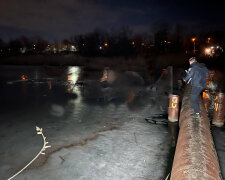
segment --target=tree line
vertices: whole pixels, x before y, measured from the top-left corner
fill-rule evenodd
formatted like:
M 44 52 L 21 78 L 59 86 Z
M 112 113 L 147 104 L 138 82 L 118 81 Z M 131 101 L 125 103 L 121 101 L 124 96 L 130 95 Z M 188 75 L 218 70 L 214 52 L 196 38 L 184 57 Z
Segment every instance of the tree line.
M 0 37 L 0 55 L 16 55 L 20 54 L 25 50 L 24 54 L 29 54 L 52 53 L 54 48 L 54 53 L 62 53 L 69 52 L 64 48 L 62 51 L 62 46 L 59 46 L 59 42 L 63 47 L 76 46 L 76 53 L 82 56 L 90 56 L 94 57 L 99 56 L 110 56 L 108 57 L 117 56 L 148 56 L 152 54 L 177 53 L 181 52 L 190 51 L 193 49 L 193 43 L 191 40 L 192 36 L 196 38 L 195 46 L 198 48 L 203 44 L 209 43 L 209 37 L 210 39 L 210 43 L 218 43 L 224 48 L 225 36 L 225 30 L 218 30 L 202 32 L 195 32 L 189 33 L 185 32 L 185 27 L 178 24 L 172 28 L 167 24 L 160 24 L 153 32 L 149 33 L 134 33 L 128 28 L 123 28 L 119 30 L 115 31 L 108 31 L 100 29 L 97 29 L 92 32 L 84 34 L 75 35 L 61 41 L 49 42 L 43 38 L 39 36 L 33 37 L 29 37 L 23 36 L 5 43 Z

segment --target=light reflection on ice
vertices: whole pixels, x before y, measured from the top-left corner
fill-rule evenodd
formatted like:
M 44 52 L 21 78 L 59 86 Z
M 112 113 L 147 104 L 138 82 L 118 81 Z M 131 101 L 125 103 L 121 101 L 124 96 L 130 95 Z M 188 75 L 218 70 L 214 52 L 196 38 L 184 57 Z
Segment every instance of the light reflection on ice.
M 68 70 L 67 74 L 68 73 L 67 77 L 67 81 L 69 85 L 68 89 L 67 87 L 67 92 L 70 93 L 76 93 L 78 96 L 77 101 L 80 102 L 81 100 L 81 96 L 80 96 L 81 94 L 79 89 L 76 85 L 76 83 L 79 77 L 80 72 L 80 68 L 75 66 L 70 66 L 69 68 L 68 66 Z
M 80 68 L 79 67 L 71 66 L 73 67 L 68 67 L 68 81 L 71 81 L 72 83 L 76 83 L 78 79 L 80 71 Z

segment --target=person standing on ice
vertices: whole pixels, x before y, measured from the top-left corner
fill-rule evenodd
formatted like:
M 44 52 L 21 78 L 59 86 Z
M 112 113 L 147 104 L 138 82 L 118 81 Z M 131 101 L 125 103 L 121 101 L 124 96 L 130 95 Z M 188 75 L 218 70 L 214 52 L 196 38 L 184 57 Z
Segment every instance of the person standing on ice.
M 190 97 L 192 106 L 194 110 L 194 114 L 192 114 L 192 117 L 197 118 L 201 117 L 200 116 L 199 100 L 199 96 L 201 92 L 206 86 L 206 80 L 210 75 L 209 71 L 208 70 L 205 65 L 205 64 L 197 62 L 196 58 L 195 57 L 191 57 L 189 60 L 190 67 L 188 71 L 186 76 L 183 80 L 188 83 L 191 83 L 191 86 L 192 88 Z

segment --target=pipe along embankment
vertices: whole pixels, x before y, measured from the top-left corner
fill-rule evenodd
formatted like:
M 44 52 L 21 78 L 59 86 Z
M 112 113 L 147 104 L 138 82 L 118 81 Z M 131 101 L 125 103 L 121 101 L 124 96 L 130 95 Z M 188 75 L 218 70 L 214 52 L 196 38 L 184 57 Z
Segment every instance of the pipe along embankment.
M 210 122 L 208 118 L 207 113 L 203 104 L 202 100 L 200 100 L 200 118 L 192 118 L 191 115 L 193 111 L 190 100 L 191 86 L 186 86 L 183 98 L 179 121 L 180 128 L 179 133 L 172 169 L 171 176 L 170 180 L 222 180 L 219 164 L 213 141 L 212 136 L 210 130 Z

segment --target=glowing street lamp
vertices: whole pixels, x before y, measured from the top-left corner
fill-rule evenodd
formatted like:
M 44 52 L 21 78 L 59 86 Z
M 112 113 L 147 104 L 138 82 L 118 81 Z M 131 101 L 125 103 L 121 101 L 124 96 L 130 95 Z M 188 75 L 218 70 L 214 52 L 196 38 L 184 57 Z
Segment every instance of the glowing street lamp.
M 104 46 L 107 47 L 108 47 L 108 43 L 105 43 Z
M 26 80 L 26 76 L 24 75 L 22 75 L 21 78 L 24 82 Z
M 205 55 L 211 55 L 211 48 L 206 48 L 205 51 Z
M 209 43 L 210 43 L 211 38 L 209 36 L 207 39 L 208 44 Z
M 194 50 L 193 50 L 195 54 L 195 45 L 196 37 L 195 37 L 191 39 L 194 45 Z

